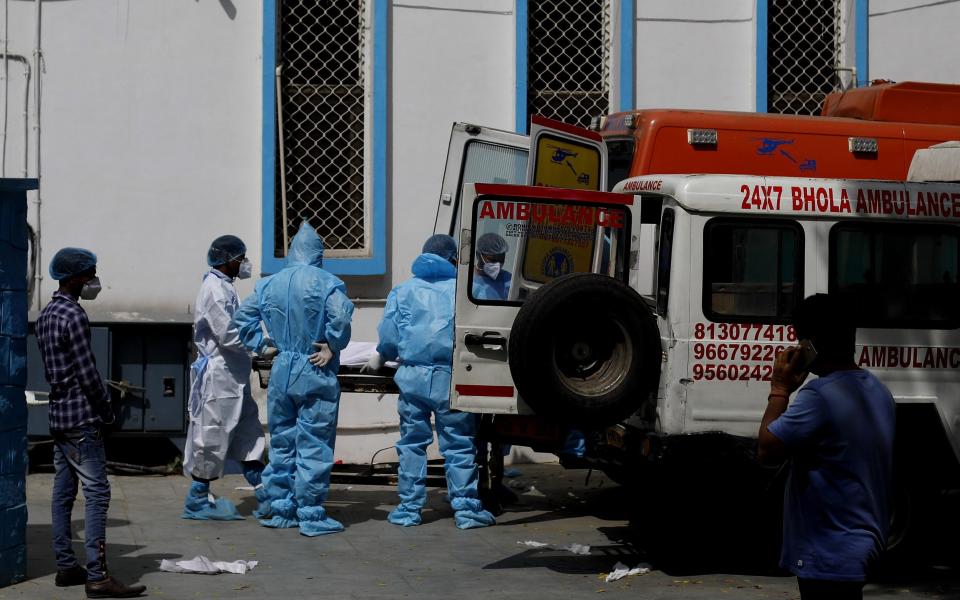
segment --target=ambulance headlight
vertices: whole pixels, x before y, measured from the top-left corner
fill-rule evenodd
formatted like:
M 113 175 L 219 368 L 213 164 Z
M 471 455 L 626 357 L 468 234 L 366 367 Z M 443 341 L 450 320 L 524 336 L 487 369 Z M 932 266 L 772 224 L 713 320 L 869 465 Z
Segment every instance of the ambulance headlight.
M 687 129 L 687 140 L 690 145 L 698 146 L 699 145 L 717 145 L 718 141 L 718 134 L 716 129 Z

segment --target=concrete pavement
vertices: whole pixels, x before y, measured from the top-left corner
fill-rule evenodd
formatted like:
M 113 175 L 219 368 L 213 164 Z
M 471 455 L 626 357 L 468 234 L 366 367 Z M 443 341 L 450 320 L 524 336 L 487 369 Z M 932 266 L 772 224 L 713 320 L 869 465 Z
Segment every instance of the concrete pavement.
M 333 517 L 347 525 L 344 533 L 314 538 L 301 537 L 296 530 L 272 530 L 261 527 L 252 519 L 223 523 L 190 521 L 179 518 L 189 480 L 176 476 L 111 476 L 113 496 L 108 527 L 108 555 L 111 572 L 124 581 L 144 583 L 149 597 L 179 599 L 210 598 L 523 598 L 579 598 L 598 593 L 649 598 L 799 598 L 794 579 L 725 561 L 684 560 L 687 547 L 692 558 L 705 543 L 695 533 L 678 531 L 680 553 L 659 566 L 657 557 L 644 548 L 642 529 L 628 523 L 637 502 L 626 491 L 595 472 L 585 485 L 585 471 L 567 471 L 556 465 L 519 465 L 522 474 L 511 482 L 520 494 L 520 502 L 503 514 L 495 527 L 461 532 L 454 527 L 451 510 L 440 490 L 431 489 L 423 526 L 405 529 L 386 523 L 385 516 L 396 500 L 395 490 L 389 486 L 333 485 L 327 507 Z M 0 590 L 0 598 L 84 598 L 82 587 L 65 589 L 54 587 L 55 566 L 50 545 L 50 473 L 29 475 L 28 581 Z M 914 582 L 867 586 L 867 598 L 960 598 L 957 572 L 949 569 Z M 215 560 L 259 560 L 261 564 L 247 575 L 188 575 L 159 572 L 159 561 L 164 558 L 191 558 L 199 553 Z M 214 491 L 235 500 L 246 516 L 256 505 L 251 492 L 233 489 L 246 484 L 240 476 L 229 476 L 213 485 Z M 631 566 L 647 560 L 663 570 L 608 583 L 602 577 L 619 561 Z M 516 544 L 529 539 L 561 547 L 573 543 L 591 545 L 589 556 L 561 550 L 535 550 Z M 82 553 L 83 500 L 78 501 L 74 514 L 75 550 Z M 706 554 L 719 558 L 713 549 Z

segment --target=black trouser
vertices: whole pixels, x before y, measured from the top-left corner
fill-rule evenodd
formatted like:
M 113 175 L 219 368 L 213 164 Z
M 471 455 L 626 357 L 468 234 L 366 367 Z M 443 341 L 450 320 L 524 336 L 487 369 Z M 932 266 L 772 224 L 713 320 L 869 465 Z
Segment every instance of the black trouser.
M 802 600 L 862 600 L 863 596 L 862 592 L 865 582 L 836 581 L 798 578 L 799 589 Z

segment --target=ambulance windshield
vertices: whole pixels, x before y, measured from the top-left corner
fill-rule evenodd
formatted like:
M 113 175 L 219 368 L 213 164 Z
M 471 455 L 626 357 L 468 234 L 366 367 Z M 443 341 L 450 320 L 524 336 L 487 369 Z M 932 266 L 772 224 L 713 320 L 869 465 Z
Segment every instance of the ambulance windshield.
M 633 138 L 628 138 L 624 139 L 605 140 L 607 148 L 608 156 L 608 168 L 607 191 L 611 191 L 615 185 L 626 178 L 630 177 L 634 154 L 635 142 Z
M 623 279 L 629 250 L 629 212 L 624 206 L 607 206 L 551 201 L 543 202 L 499 198 L 478 201 L 474 206 L 474 231 L 470 278 L 470 299 L 479 304 L 519 304 L 539 286 L 565 274 L 593 272 Z

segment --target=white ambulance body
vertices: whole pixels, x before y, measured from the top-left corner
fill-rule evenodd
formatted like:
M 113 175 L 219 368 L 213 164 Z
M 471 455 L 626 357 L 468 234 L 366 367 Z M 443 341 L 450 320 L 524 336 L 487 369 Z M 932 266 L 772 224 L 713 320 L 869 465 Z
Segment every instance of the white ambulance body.
M 898 405 L 898 460 L 910 464 L 910 478 L 934 487 L 954 481 L 960 452 L 960 185 L 719 175 L 650 175 L 623 180 L 610 193 L 505 185 L 471 184 L 464 186 L 459 231 L 461 254 L 457 291 L 456 343 L 451 404 L 456 409 L 498 415 L 535 415 L 527 421 L 595 432 L 593 456 L 605 456 L 604 447 L 626 449 L 625 457 L 652 459 L 673 442 L 755 439 L 765 404 L 775 354 L 796 341 L 788 318 L 799 300 L 814 293 L 838 294 L 855 307 L 858 364 L 876 374 L 890 388 Z M 502 265 L 513 277 L 503 299 L 476 298 L 477 258 L 475 239 L 495 232 L 508 242 Z

